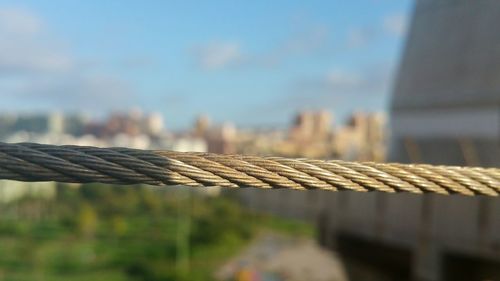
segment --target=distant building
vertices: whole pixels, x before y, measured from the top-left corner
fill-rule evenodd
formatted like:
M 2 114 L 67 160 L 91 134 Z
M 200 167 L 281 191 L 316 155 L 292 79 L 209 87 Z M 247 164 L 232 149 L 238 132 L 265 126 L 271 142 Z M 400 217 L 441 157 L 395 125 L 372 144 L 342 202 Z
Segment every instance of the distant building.
M 144 130 L 146 134 L 153 136 L 157 136 L 161 134 L 165 129 L 165 125 L 163 117 L 160 113 L 153 113 L 149 115 L 144 117 L 143 122 Z
M 59 134 L 63 134 L 65 131 L 65 121 L 64 117 L 61 113 L 57 112 L 56 112 L 49 114 L 47 117 L 47 129 L 48 133 Z
M 134 136 L 145 135 L 151 137 L 156 137 L 161 135 L 165 130 L 163 117 L 160 113 L 144 114 L 138 110 L 132 110 L 132 111 L 124 113 L 123 112 L 111 114 L 108 118 L 103 121 L 95 122 L 88 124 L 85 131 L 86 133 L 95 135 L 100 138 L 110 138 L 122 134 L 130 136 Z
M 315 124 L 315 118 L 313 112 L 304 111 L 306 112 L 300 112 L 296 117 L 293 125 L 291 129 L 290 136 L 292 140 L 300 142 L 307 142 L 311 140 L 313 136 Z
M 324 139 L 328 137 L 332 130 L 332 116 L 330 112 L 326 111 L 318 111 L 314 116 L 314 128 L 313 130 L 314 138 L 320 139 Z
M 194 132 L 195 136 L 200 137 L 202 137 L 206 135 L 211 125 L 211 122 L 208 116 L 204 115 L 199 115 L 201 116 L 198 116 L 195 122 L 194 128 Z
M 290 130 L 290 138 L 295 141 L 300 142 L 323 141 L 329 136 L 332 130 L 332 117 L 330 112 L 326 111 L 305 111 L 297 114 L 295 118 L 294 124 Z
M 340 128 L 335 132 L 335 136 L 333 141 L 335 150 L 339 158 L 347 160 L 370 161 L 382 161 L 385 159 L 386 145 L 386 126 L 385 115 L 382 113 L 371 113 L 355 112 L 350 117 L 346 126 Z
M 18 115 L 6 114 L 0 117 L 0 139 L 4 139 L 12 134 L 20 132 L 24 132 L 28 134 L 56 134 L 60 135 L 62 134 L 83 135 L 85 124 L 87 121 L 84 117 L 77 115 L 65 115 L 55 112 L 54 113 L 42 114 L 34 114 Z
M 211 129 L 206 138 L 208 145 L 208 151 L 215 153 L 232 154 L 236 152 L 236 148 L 235 144 L 237 135 L 237 131 L 234 125 L 230 123 L 224 123 L 222 126 Z

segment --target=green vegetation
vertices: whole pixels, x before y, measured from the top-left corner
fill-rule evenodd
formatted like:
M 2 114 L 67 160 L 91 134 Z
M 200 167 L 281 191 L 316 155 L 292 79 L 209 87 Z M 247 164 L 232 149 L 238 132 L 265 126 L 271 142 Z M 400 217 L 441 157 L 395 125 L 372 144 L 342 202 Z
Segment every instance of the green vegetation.
M 210 280 L 220 264 L 243 247 L 259 232 L 268 230 L 300 235 L 313 235 L 312 228 L 305 224 L 252 213 L 240 207 L 237 201 L 226 196 L 210 197 L 185 188 L 179 189 L 155 189 L 148 187 L 117 187 L 104 185 L 88 184 L 79 188 L 63 185 L 58 186 L 57 197 L 50 201 L 33 198 L 25 198 L 0 207 L 0 280 L 180 280 Z

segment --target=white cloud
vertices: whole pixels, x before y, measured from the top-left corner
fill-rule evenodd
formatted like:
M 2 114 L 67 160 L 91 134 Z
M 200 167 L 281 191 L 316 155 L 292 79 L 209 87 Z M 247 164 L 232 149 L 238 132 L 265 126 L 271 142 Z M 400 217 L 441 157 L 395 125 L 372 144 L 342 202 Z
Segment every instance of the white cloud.
M 378 104 L 388 96 L 392 80 L 392 68 L 387 64 L 383 64 L 355 71 L 349 71 L 340 69 L 336 69 L 322 76 L 316 77 L 308 77 L 295 81 L 291 86 L 285 100 L 280 102 L 287 105 L 285 107 L 298 109 L 306 107 L 336 107 L 345 106 L 343 110 L 350 109 L 354 109 L 359 105 L 360 108 L 370 102 Z
M 194 51 L 195 59 L 195 63 L 201 68 L 207 70 L 216 70 L 229 67 L 234 66 L 238 64 L 242 61 L 243 57 L 239 43 L 229 42 L 214 42 L 204 46 L 196 47 Z
M 392 64 L 384 63 L 356 70 L 350 70 L 338 68 L 319 76 L 312 76 L 299 78 L 291 82 L 282 94 L 275 99 L 251 108 L 247 113 L 257 112 L 261 113 L 253 119 L 262 122 L 268 122 L 268 120 L 281 120 L 282 124 L 288 124 L 290 115 L 302 110 L 326 109 L 332 111 L 339 120 L 341 120 L 353 112 L 358 111 L 384 111 L 387 104 L 392 82 Z
M 337 69 L 330 72 L 330 73 L 326 75 L 326 81 L 330 86 L 335 87 L 340 87 L 338 86 L 346 87 L 350 87 L 355 86 L 361 83 L 363 78 L 359 76 L 359 74 L 352 73 Z
M 192 52 L 194 56 L 195 64 L 203 70 L 217 70 L 238 67 L 251 67 L 262 68 L 279 65 L 291 58 L 319 54 L 323 51 L 328 49 L 328 39 L 329 31 L 325 26 L 319 25 L 303 28 L 297 32 L 290 35 L 282 41 L 278 42 L 275 46 L 261 52 L 244 52 L 242 47 L 239 43 L 233 42 L 214 42 L 194 48 L 194 52 Z
M 121 81 L 111 76 L 97 75 L 78 75 L 74 73 L 69 73 L 64 75 L 42 76 L 31 77 L 28 83 L 24 83 L 22 79 L 19 83 L 11 84 L 3 99 L 13 103 L 20 102 L 32 103 L 34 109 L 47 109 L 60 107 L 66 110 L 83 111 L 88 112 L 97 113 L 109 110 L 119 110 L 123 105 L 131 106 L 133 102 L 132 97 L 134 96 L 131 90 Z
M 43 31 L 43 24 L 41 20 L 31 12 L 17 8 L 0 8 L 0 37 L 3 41 L 0 45 L 0 73 L 10 75 L 14 74 L 38 71 L 58 71 L 70 69 L 72 62 L 70 58 L 59 44 Z
M 399 14 L 393 14 L 386 17 L 383 22 L 383 26 L 385 31 L 390 34 L 398 36 L 404 36 L 406 32 L 407 28 L 407 23 L 408 21 L 406 15 L 401 13 L 397 13 Z
M 319 25 L 306 29 L 291 36 L 286 40 L 283 45 L 277 48 L 278 51 L 287 53 L 291 55 L 294 54 L 305 54 L 317 51 L 326 45 L 328 37 L 329 32 L 326 26 Z
M 78 67 L 82 63 L 68 51 L 64 44 L 47 31 L 43 20 L 28 10 L 17 8 L 0 8 L 0 37 L 3 41 L 0 45 L 0 90 L 3 100 L 0 105 L 0 109 L 17 110 L 11 105 L 22 105 L 23 109 L 51 110 L 55 109 L 62 110 L 68 109 L 95 112 L 126 104 L 134 95 L 127 84 L 120 80 L 105 73 L 92 73 Z
M 0 32 L 4 33 L 25 34 L 32 34 L 38 32 L 42 27 L 42 22 L 32 13 L 26 10 L 17 8 L 0 8 Z
M 388 94 L 392 80 L 392 75 L 393 71 L 391 66 L 388 64 L 381 64 L 364 68 L 355 72 L 343 71 L 336 70 L 332 72 L 327 76 L 328 88 L 331 93 L 340 94 L 372 95 Z M 336 79 L 332 79 L 333 76 Z
M 369 28 L 361 28 L 357 27 L 350 30 L 349 31 L 347 37 L 347 44 L 346 44 L 348 48 L 354 48 L 363 47 L 367 45 L 376 38 L 376 32 L 373 30 Z
M 384 34 L 388 34 L 394 36 L 401 37 L 405 35 L 407 30 L 407 16 L 402 13 L 398 13 L 394 14 L 391 14 L 385 17 L 380 23 L 369 26 L 354 27 L 349 30 L 348 31 L 346 39 L 346 47 L 351 49 L 354 48 L 365 47 L 381 39 Z

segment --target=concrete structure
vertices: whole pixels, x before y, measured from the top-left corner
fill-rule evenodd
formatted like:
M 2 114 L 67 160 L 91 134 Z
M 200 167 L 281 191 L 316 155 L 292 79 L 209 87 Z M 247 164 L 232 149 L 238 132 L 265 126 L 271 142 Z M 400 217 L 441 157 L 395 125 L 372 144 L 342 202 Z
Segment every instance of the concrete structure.
M 497 28 L 500 23 L 500 2 L 495 0 L 479 0 L 475 1 L 457 0 L 419 0 L 416 5 L 408 39 L 396 81 L 391 109 L 392 133 L 393 137 L 391 159 L 403 162 L 423 162 L 437 164 L 496 166 L 500 165 L 500 39 Z
M 500 38 L 496 27 L 500 25 L 500 0 L 421 0 L 416 2 L 408 37 L 394 88 L 390 117 L 392 138 L 389 160 L 403 163 L 420 162 L 434 164 L 500 166 Z M 374 272 L 379 271 L 378 276 L 383 280 L 385 269 L 392 274 L 391 279 L 444 280 L 500 280 L 500 200 L 488 198 L 468 198 L 457 196 L 364 194 L 345 194 L 331 195 L 324 211 L 319 211 L 321 240 L 326 244 L 335 247 Z

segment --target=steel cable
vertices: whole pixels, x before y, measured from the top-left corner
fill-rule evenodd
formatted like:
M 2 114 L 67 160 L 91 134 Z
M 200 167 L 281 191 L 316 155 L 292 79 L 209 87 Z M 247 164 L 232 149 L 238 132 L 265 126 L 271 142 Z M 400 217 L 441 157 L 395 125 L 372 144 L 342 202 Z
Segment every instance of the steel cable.
M 316 189 L 335 191 L 348 190 L 363 192 L 368 191 L 426 193 L 497 196 L 500 191 L 500 169 L 494 168 L 439 166 L 420 164 L 408 164 L 361 162 L 351 162 L 336 160 L 295 159 L 279 157 L 267 157 L 186 152 L 142 150 L 123 148 L 102 148 L 83 146 L 60 146 L 30 143 L 20 143 L 14 144 L 0 143 L 0 179 L 5 179 L 30 182 L 35 181 L 52 181 L 74 183 L 139 184 L 162 185 L 213 186 L 229 187 L 282 188 L 307 190 Z

